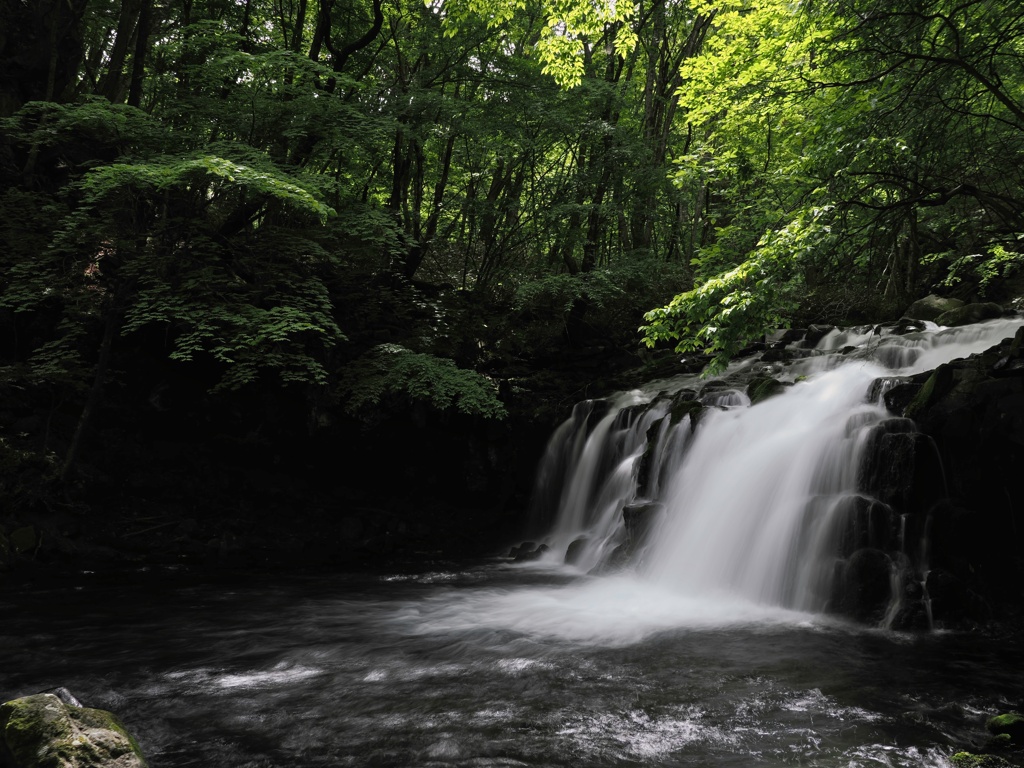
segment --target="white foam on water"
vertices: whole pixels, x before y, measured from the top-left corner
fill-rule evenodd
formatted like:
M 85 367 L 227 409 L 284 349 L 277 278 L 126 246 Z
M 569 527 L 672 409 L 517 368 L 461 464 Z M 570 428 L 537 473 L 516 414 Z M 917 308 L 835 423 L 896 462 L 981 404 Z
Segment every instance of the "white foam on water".
M 711 743 L 722 745 L 734 745 L 739 741 L 736 735 L 705 721 L 697 708 L 691 708 L 674 716 L 670 714 L 654 717 L 640 710 L 609 713 L 577 719 L 563 727 L 558 735 L 570 738 L 581 751 L 593 753 L 606 753 L 610 748 L 625 758 L 654 759 L 677 752 L 691 745 Z
M 573 451 L 548 451 L 562 457 L 563 484 L 558 516 L 551 529 L 548 563 L 560 562 L 572 540 L 583 539 L 579 567 L 585 571 L 614 559 L 612 553 L 630 539 L 622 521 L 622 509 L 632 503 L 654 501 L 664 509 L 633 574 L 589 579 L 568 587 L 523 589 L 502 594 L 480 593 L 423 616 L 424 626 L 437 629 L 508 628 L 531 636 L 560 638 L 585 643 L 627 643 L 666 629 L 718 627 L 738 624 L 807 621 L 807 613 L 821 611 L 829 599 L 837 549 L 839 500 L 859 492 L 857 473 L 870 430 L 891 415 L 880 403 L 867 403 L 868 389 L 877 378 L 912 375 L 988 348 L 1018 331 L 1024 318 L 1010 317 L 958 328 L 929 328 L 906 336 L 883 335 L 872 329 L 832 333 L 819 344 L 819 351 L 862 345 L 849 355 L 817 356 L 794 366 L 787 376 L 795 383 L 780 394 L 752 406 L 707 407 L 695 425 L 685 415 L 670 427 L 661 421 L 659 447 L 646 458 L 655 465 L 652 498 L 638 498 L 637 469 L 650 429 L 669 410 L 651 389 L 623 394 L 597 422 L 577 418 L 571 430 L 563 424 L 556 439 L 572 441 Z M 629 407 L 654 401 L 646 411 Z
M 746 600 L 733 594 L 709 592 L 699 596 L 686 595 L 653 583 L 634 574 L 584 579 L 568 585 L 548 587 L 523 587 L 511 590 L 483 589 L 465 591 L 423 601 L 415 616 L 405 613 L 409 631 L 428 634 L 468 632 L 482 629 L 509 630 L 537 640 L 555 639 L 586 645 L 630 645 L 665 630 L 704 629 L 758 625 L 803 625 L 813 619 L 808 614 Z

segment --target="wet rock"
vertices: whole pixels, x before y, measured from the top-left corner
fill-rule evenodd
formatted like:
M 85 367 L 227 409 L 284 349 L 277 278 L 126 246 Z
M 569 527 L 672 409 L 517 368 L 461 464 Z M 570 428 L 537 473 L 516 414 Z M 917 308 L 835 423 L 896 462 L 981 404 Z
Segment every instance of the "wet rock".
M 775 395 L 780 394 L 785 391 L 786 385 L 776 379 L 768 377 L 757 377 L 748 384 L 746 392 L 752 406 Z
M 665 418 L 663 417 L 652 424 L 647 430 L 644 450 L 636 466 L 636 482 L 637 494 L 643 497 L 649 497 L 652 493 L 652 489 L 654 485 L 656 470 L 653 460 L 660 443 L 665 425 Z
M 876 402 L 895 387 L 911 382 L 910 377 L 894 376 L 883 376 L 873 380 L 869 388 L 866 400 L 872 403 Z
M 935 568 L 928 573 L 926 588 L 930 601 L 933 619 L 936 624 L 942 626 L 957 626 L 986 621 L 991 618 L 991 612 L 985 600 L 967 585 L 965 581 L 945 569 Z
M 734 358 L 745 358 L 768 349 L 768 345 L 766 343 L 758 341 L 759 342 L 754 342 L 742 348 L 733 355 Z
M 793 358 L 793 354 L 787 349 L 783 347 L 774 347 L 765 351 L 762 355 L 761 360 L 765 362 L 779 362 L 791 360 Z
M 591 573 L 608 573 L 623 569 L 628 565 L 634 553 L 634 549 L 631 543 L 627 541 L 620 544 L 613 550 L 604 563 L 603 563 Z
M 811 348 L 816 347 L 819 342 L 827 335 L 834 330 L 836 330 L 835 326 L 822 324 L 811 324 L 808 329 L 804 339 L 805 345 Z
M 1012 765 L 1003 758 L 995 755 L 981 755 L 965 752 L 960 752 L 953 754 L 950 758 L 950 762 L 953 768 L 1012 768 Z
M 929 631 L 931 627 L 926 607 L 920 599 L 905 599 L 899 607 L 897 611 L 888 624 L 889 629 L 900 632 L 920 632 Z
M 941 326 L 962 326 L 1000 317 L 1004 314 L 1001 305 L 991 302 L 967 304 L 944 312 L 936 317 L 934 321 Z
M 901 416 L 905 414 L 908 408 L 919 393 L 924 385 L 911 382 L 897 384 L 889 389 L 882 395 L 882 399 L 885 406 L 890 412 Z
M 584 417 L 586 421 L 586 428 L 588 433 L 607 415 L 611 412 L 612 405 L 609 400 L 596 400 L 586 401 L 583 403 L 577 404 L 576 408 L 586 407 L 586 413 Z
M 525 549 L 525 546 L 520 548 L 518 552 L 514 557 L 514 562 L 529 562 L 539 560 L 549 549 L 549 545 L 542 544 L 533 549 Z
M 862 465 L 859 470 L 858 487 L 863 492 L 900 511 L 921 517 L 940 499 L 945 496 L 945 483 L 942 465 L 932 437 L 916 431 L 916 424 L 908 418 L 892 418 L 881 422 L 872 428 L 868 436 Z
M 878 623 L 883 617 L 891 599 L 892 563 L 887 554 L 881 550 L 870 548 L 864 548 L 854 552 L 847 560 L 841 582 L 841 592 L 838 598 L 838 607 L 840 612 L 861 621 Z
M 890 330 L 893 335 L 905 335 L 910 333 L 924 331 L 926 328 L 926 323 L 920 320 L 905 316 L 900 318 Z
M 645 414 L 649 407 L 647 404 L 640 404 L 625 407 L 619 410 L 616 414 L 611 425 L 613 430 L 621 430 L 628 429 L 631 425 L 635 423 Z
M 564 563 L 568 565 L 573 565 L 577 564 L 589 540 L 585 537 L 581 537 L 570 543 L 565 554 Z
M 904 313 L 905 317 L 928 321 L 935 321 L 941 314 L 964 306 L 964 301 L 953 298 L 944 298 L 931 294 L 911 304 Z
M 146 764 L 138 744 L 114 715 L 106 711 L 67 704 L 54 694 L 43 693 L 12 700 L 0 706 L 0 750 L 7 758 L 3 764 L 8 768 L 145 768 Z
M 41 692 L 43 693 L 49 693 L 56 696 L 65 704 L 69 706 L 81 708 L 83 705 L 66 687 L 58 687 Z
M 733 388 L 731 384 L 721 379 L 715 379 L 705 383 L 698 393 L 698 398 L 703 398 L 709 395 Z
M 1024 375 L 1024 360 L 1008 356 L 1004 356 L 997 361 L 992 367 L 992 374 L 998 376 L 1020 376 Z
M 515 558 L 521 553 L 526 553 L 534 551 L 537 546 L 536 542 L 526 541 L 517 546 L 513 546 L 508 553 L 508 557 Z
M 675 425 L 688 416 L 691 421 L 691 427 L 695 425 L 698 416 L 705 406 L 701 402 L 690 399 L 686 399 L 674 403 L 670 412 L 670 424 Z
M 894 517 L 891 509 L 877 500 L 861 495 L 852 495 L 844 498 L 838 502 L 835 514 L 840 526 L 839 553 L 845 557 L 860 549 L 866 548 L 889 549 L 894 539 Z
M 1020 600 L 1020 538 L 1015 532 L 1024 529 L 1020 512 L 1024 504 L 1017 477 L 1024 462 L 1024 376 L 1002 375 L 994 367 L 1000 360 L 1020 361 L 1024 350 L 1024 329 L 1018 329 L 1015 336 L 979 354 L 936 367 L 905 411 L 917 424 L 920 431 L 932 437 L 944 468 L 949 501 L 933 527 L 932 559 L 995 605 L 1004 600 Z
M 1011 712 L 998 715 L 989 719 L 986 724 L 986 730 L 995 737 L 1007 736 L 1011 745 L 1024 745 L 1024 716 L 1016 712 Z
M 781 346 L 802 340 L 806 335 L 807 331 L 804 329 L 779 329 L 765 336 L 765 343 L 771 346 Z
M 642 543 L 646 538 L 658 520 L 664 514 L 664 505 L 659 503 L 640 503 L 625 506 L 622 513 L 625 528 L 631 544 L 635 547 Z

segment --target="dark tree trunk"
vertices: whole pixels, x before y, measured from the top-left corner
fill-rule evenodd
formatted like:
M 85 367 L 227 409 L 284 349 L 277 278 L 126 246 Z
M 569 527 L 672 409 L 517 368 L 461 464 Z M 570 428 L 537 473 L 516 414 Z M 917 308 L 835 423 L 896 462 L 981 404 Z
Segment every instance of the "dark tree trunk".
M 105 74 L 99 84 L 98 91 L 112 102 L 116 103 L 121 101 L 124 97 L 125 85 L 123 75 L 129 47 L 133 37 L 138 30 L 138 26 L 141 10 L 141 0 L 123 0 L 114 42 Z
M 131 79 L 127 101 L 128 106 L 141 107 L 143 84 L 145 73 L 145 62 L 152 22 L 152 0 L 143 0 L 139 16 L 135 41 L 135 49 L 133 57 Z
M 111 310 L 106 322 L 91 386 L 80 416 L 60 473 L 60 481 L 65 484 L 77 469 L 83 438 L 87 432 L 102 399 L 103 390 L 107 380 L 114 338 L 120 326 L 120 314 Z

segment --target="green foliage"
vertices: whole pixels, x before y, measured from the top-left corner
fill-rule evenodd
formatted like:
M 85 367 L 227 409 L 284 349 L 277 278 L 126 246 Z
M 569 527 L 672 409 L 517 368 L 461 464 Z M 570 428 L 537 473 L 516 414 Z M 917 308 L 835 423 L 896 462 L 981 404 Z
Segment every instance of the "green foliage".
M 251 152 L 247 163 L 239 163 L 225 157 L 205 154 L 190 158 L 162 157 L 147 163 L 120 163 L 102 166 L 88 172 L 81 184 L 85 204 L 95 206 L 127 193 L 155 195 L 174 189 L 181 189 L 201 193 L 212 199 L 227 192 L 251 196 L 259 200 L 272 200 L 285 205 L 297 212 L 311 215 L 323 222 L 335 212 L 321 201 L 296 178 L 287 176 Z
M 323 363 L 326 351 L 345 338 L 333 319 L 331 302 L 324 284 L 316 277 L 278 273 L 275 282 L 267 279 L 255 290 L 240 290 L 238 284 L 227 296 L 222 290 L 231 283 L 212 266 L 188 271 L 169 282 L 150 270 L 139 274 L 140 291 L 125 317 L 123 333 L 138 331 L 152 324 L 165 325 L 174 331 L 171 359 L 191 363 L 201 354 L 207 354 L 224 366 L 225 374 L 213 391 L 234 390 L 253 382 L 262 370 L 273 370 L 283 383 L 328 384 L 328 373 Z
M 103 156 L 144 156 L 175 148 L 178 142 L 161 122 L 140 109 L 122 104 L 112 104 L 101 97 L 89 97 L 80 102 L 65 104 L 46 102 L 28 102 L 13 116 L 0 120 L 0 134 L 37 150 L 51 148 L 58 154 L 61 162 L 69 164 L 79 170 L 102 163 Z
M 492 419 L 503 419 L 507 414 L 491 381 L 480 374 L 457 367 L 453 361 L 427 354 L 413 352 L 399 345 L 383 344 L 370 350 L 347 367 L 339 382 L 339 390 L 344 400 L 344 409 L 353 417 L 369 420 L 374 412 L 392 402 L 421 402 L 441 411 L 454 410 L 464 414 Z
M 1024 253 L 1008 249 L 1003 243 L 996 243 L 989 246 L 986 253 L 973 253 L 953 258 L 947 266 L 947 274 L 941 283 L 947 287 L 951 287 L 964 283 L 971 285 L 980 297 L 984 297 L 992 284 L 997 281 L 1011 277 L 1024 265 Z M 950 253 L 938 253 L 928 257 L 924 263 L 938 263 L 949 259 Z M 1018 242 L 1024 239 L 1024 235 L 1018 235 L 1014 246 L 1019 247 Z
M 173 332 L 171 359 L 192 363 L 201 351 L 223 365 L 224 375 L 215 390 L 237 389 L 254 381 L 261 370 L 274 370 L 282 381 L 326 385 L 328 375 L 323 363 L 328 350 L 344 337 L 333 318 L 333 306 L 321 274 L 330 259 L 311 237 L 335 211 L 320 200 L 318 186 L 299 174 L 284 172 L 261 153 L 224 142 L 188 156 L 156 155 L 143 161 L 106 163 L 88 169 L 70 187 L 71 209 L 51 203 L 45 207 L 62 215 L 49 222 L 50 239 L 13 234 L 14 223 L 5 226 L 5 236 L 20 252 L 4 281 L 0 304 L 21 313 L 37 310 L 44 302 L 56 303 L 63 315 L 54 338 L 44 341 L 20 370 L 31 379 L 82 389 L 88 369 L 87 328 L 112 316 L 126 335 L 158 323 Z M 95 116 L 103 106 L 91 102 L 82 108 L 55 110 L 49 125 L 117 124 L 123 113 L 134 119 L 139 110 L 106 105 L 115 117 L 106 122 Z M 36 200 L 14 189 L 3 198 L 4 209 L 26 208 Z
M 796 276 L 799 265 L 829 243 L 831 232 L 829 221 L 831 208 L 804 211 L 781 230 L 765 235 L 754 252 L 738 266 L 699 282 L 692 290 L 678 295 L 666 306 L 652 310 L 644 316 L 646 323 L 640 330 L 648 348 L 662 342 L 676 342 L 675 350 L 681 353 L 696 352 L 712 355 L 709 372 L 721 370 L 733 354 L 749 342 L 780 323 L 798 302 Z
M 572 88 L 581 84 L 585 74 L 584 59 L 588 48 L 598 41 L 609 40 L 610 46 L 617 56 L 627 57 L 639 42 L 630 24 L 634 11 L 632 3 L 618 2 L 580 3 L 573 0 L 545 0 L 542 9 L 544 21 L 536 47 L 545 74 L 550 75 L 563 88 Z M 445 34 L 452 36 L 475 20 L 482 20 L 492 29 L 502 28 L 528 8 L 525 0 L 460 0 L 445 4 L 448 25 Z
M 354 402 L 412 399 L 458 410 L 458 398 L 445 393 L 442 359 L 516 361 L 558 353 L 567 338 L 626 346 L 641 321 L 646 342 L 709 353 L 720 366 L 729 353 L 787 317 L 809 315 L 808 301 L 840 314 L 854 305 L 899 306 L 943 279 L 963 296 L 996 295 L 1024 258 L 1015 233 L 1024 232 L 1024 48 L 1024 19 L 1009 0 L 836 0 L 728 0 L 646 3 L 503 0 L 288 3 L 149 3 L 151 36 L 140 35 L 139 4 L 86 3 L 73 61 L 57 50 L 61 92 L 29 95 L 0 83 L 0 107 L 18 111 L 1 121 L 4 189 L 0 191 L 0 303 L 34 331 L 10 372 L 79 389 L 94 359 L 100 330 L 113 324 L 135 339 L 163 330 L 167 354 L 183 365 L 216 367 L 222 389 L 241 388 L 267 373 L 319 386 L 331 380 L 338 343 L 347 335 L 356 349 L 393 340 L 421 352 L 372 353 L 353 367 L 380 390 Z M 395 275 L 435 284 L 422 295 L 452 297 L 445 311 L 395 287 Z M 12 38 L 4 63 L 42 58 Z M 409 389 L 392 370 L 415 363 L 423 387 Z
M 573 275 L 566 273 L 551 274 L 524 283 L 517 289 L 515 298 L 518 309 L 533 308 L 546 304 L 560 307 L 563 312 L 569 312 L 577 301 L 586 300 L 599 309 L 610 307 L 618 300 L 625 298 L 627 293 L 623 286 L 616 280 L 617 272 L 610 269 L 601 269 L 591 272 Z

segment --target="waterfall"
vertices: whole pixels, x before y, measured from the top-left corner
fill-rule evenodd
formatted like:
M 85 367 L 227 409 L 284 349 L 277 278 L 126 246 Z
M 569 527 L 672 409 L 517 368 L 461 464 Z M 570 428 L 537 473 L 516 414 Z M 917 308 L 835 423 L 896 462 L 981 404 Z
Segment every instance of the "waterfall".
M 931 325 L 924 331 L 899 336 L 878 327 L 831 332 L 813 348 L 791 346 L 787 362 L 767 362 L 758 356 L 733 365 L 719 379 L 708 382 L 691 375 L 660 381 L 604 401 L 583 403 L 553 437 L 538 480 L 537 497 L 551 498 L 547 558 L 561 562 L 569 549 L 576 567 L 591 574 L 628 568 L 643 579 L 685 596 L 731 599 L 810 612 L 837 606 L 837 584 L 856 578 L 860 599 L 879 591 L 889 598 L 897 566 L 905 567 L 899 514 L 894 513 L 885 490 L 900 470 L 900 451 L 917 445 L 914 424 L 888 413 L 881 398 L 893 385 L 950 360 L 984 350 L 1015 332 L 1024 320 L 1016 317 L 947 330 Z M 880 445 L 891 445 L 891 462 L 865 470 L 865 457 Z M 761 400 L 754 392 L 755 383 L 770 376 L 781 391 Z M 857 616 L 860 607 L 852 602 L 847 612 Z

